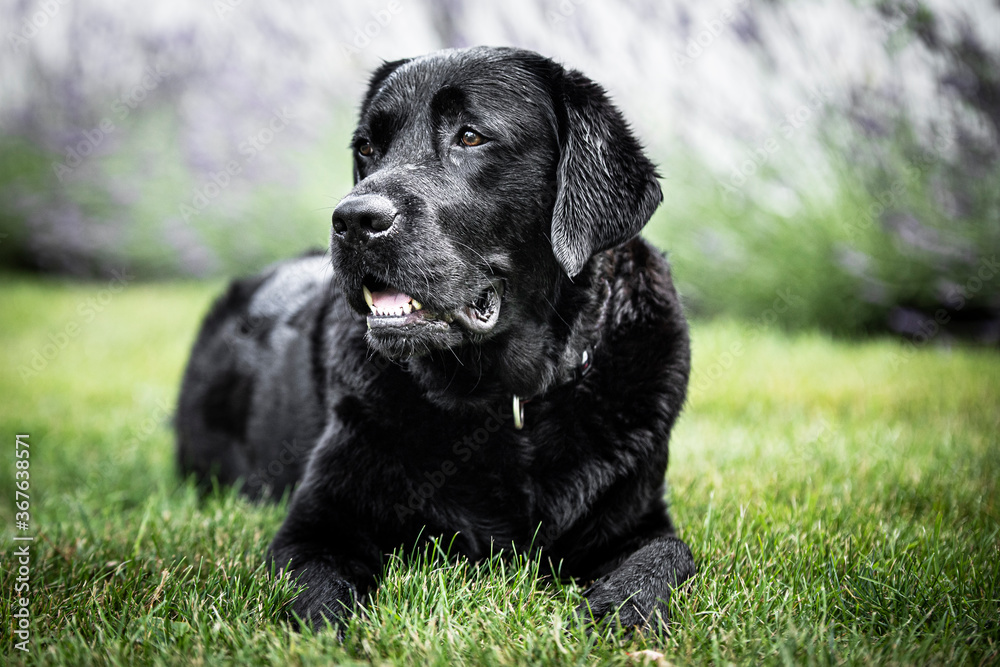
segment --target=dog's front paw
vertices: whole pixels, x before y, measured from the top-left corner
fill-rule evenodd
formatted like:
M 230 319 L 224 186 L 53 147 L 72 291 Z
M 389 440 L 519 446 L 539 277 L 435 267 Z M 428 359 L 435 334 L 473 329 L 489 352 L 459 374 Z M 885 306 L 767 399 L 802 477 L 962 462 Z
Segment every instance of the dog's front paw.
M 665 626 L 667 620 L 669 592 L 665 592 L 666 600 L 642 590 L 636 590 L 629 585 L 633 582 L 623 582 L 612 575 L 599 580 L 583 593 L 585 600 L 576 608 L 576 614 L 586 620 L 596 622 L 601 629 L 618 625 L 627 629 Z
M 295 629 L 300 630 L 305 626 L 317 630 L 323 629 L 328 623 L 337 629 L 339 635 L 342 636 L 348 619 L 353 613 L 357 603 L 357 590 L 352 584 L 342 579 L 331 579 L 323 581 L 310 581 L 305 589 L 296 597 L 291 606 L 292 622 Z
M 658 632 L 666 630 L 670 597 L 673 591 L 695 574 L 696 568 L 689 547 L 674 536 L 665 536 L 649 543 L 634 552 L 616 569 L 598 580 L 583 593 L 585 600 L 577 609 L 577 614 L 588 620 L 598 621 L 601 627 L 620 625 L 626 628 L 651 628 Z

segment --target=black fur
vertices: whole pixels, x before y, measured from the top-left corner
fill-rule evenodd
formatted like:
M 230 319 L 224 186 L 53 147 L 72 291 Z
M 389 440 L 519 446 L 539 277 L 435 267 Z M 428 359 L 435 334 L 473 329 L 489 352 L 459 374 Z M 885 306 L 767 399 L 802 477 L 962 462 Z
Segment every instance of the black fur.
M 453 538 L 456 551 L 477 560 L 496 548 L 537 549 L 566 576 L 594 581 L 580 610 L 605 619 L 621 608 L 619 620 L 638 627 L 665 616 L 670 592 L 696 571 L 690 551 L 675 535 L 663 496 L 669 434 L 685 399 L 689 368 L 688 332 L 664 257 L 636 236 L 662 198 L 653 166 L 599 85 L 532 52 L 504 48 L 473 48 L 384 64 L 372 77 L 354 137 L 356 185 L 334 213 L 330 268 L 316 256 L 287 262 L 250 281 L 237 281 L 207 317 L 184 379 L 178 417 L 180 467 L 204 480 L 242 481 L 251 496 L 278 493 L 298 482 L 287 519 L 271 545 L 270 557 L 306 585 L 293 608 L 307 622 L 342 619 L 376 582 L 387 553 L 437 535 Z M 363 286 L 385 293 L 395 290 L 421 302 L 423 309 L 400 320 L 374 317 L 366 304 Z M 514 396 L 524 400 L 524 429 L 514 428 Z

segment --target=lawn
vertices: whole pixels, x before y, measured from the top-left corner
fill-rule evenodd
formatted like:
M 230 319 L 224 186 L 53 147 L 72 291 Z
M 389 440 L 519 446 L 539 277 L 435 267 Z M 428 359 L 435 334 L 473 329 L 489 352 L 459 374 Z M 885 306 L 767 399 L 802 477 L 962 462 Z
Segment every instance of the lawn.
M 648 648 L 666 655 L 661 663 L 828 664 L 996 664 L 1000 647 L 1000 357 L 996 351 L 882 340 L 846 343 L 819 334 L 753 329 L 728 320 L 694 324 L 694 374 L 688 407 L 674 434 L 669 479 L 675 520 L 699 562 L 700 574 L 673 603 L 674 627 L 669 637 L 598 637 L 570 618 L 581 589 L 539 578 L 532 562 L 496 559 L 477 564 L 453 563 L 431 548 L 408 565 L 392 559 L 384 583 L 339 643 L 334 633 L 294 634 L 279 620 L 296 589 L 259 565 L 284 507 L 250 505 L 224 490 L 203 501 L 174 471 L 169 420 L 185 358 L 199 320 L 220 283 L 142 284 L 129 280 L 81 285 L 6 277 L 0 296 L 0 430 L 4 443 L 0 479 L 4 603 L 0 611 L 1 650 L 8 664 L 516 664 L 642 664 L 635 652 Z M 30 529 L 20 532 L 15 525 L 15 434 L 30 434 Z M 16 649 L 17 550 L 29 544 L 28 653 Z M 13 541 L 14 535 L 34 535 L 34 542 Z

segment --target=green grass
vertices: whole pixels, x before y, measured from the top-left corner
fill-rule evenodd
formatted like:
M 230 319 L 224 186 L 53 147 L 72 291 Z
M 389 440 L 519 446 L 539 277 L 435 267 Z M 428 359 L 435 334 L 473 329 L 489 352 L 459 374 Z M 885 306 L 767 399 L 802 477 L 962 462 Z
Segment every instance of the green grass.
M 674 517 L 700 563 L 700 574 L 674 603 L 675 628 L 669 637 L 597 638 L 569 620 L 580 588 L 540 579 L 531 561 L 452 562 L 430 549 L 408 567 L 391 561 L 384 583 L 339 643 L 334 633 L 294 634 L 278 621 L 295 588 L 260 568 L 265 548 L 282 518 L 282 507 L 252 506 L 224 491 L 203 502 L 173 472 L 169 414 L 196 325 L 219 284 L 130 285 L 100 301 L 103 284 L 75 285 L 7 277 L 0 296 L 0 431 L 4 445 L 0 470 L 1 568 L 0 649 L 9 664 L 516 664 L 637 664 L 628 652 L 656 649 L 671 663 L 806 664 L 996 664 L 1000 647 L 1000 515 L 997 480 L 1000 476 L 1000 357 L 987 350 L 909 346 L 888 339 L 853 345 L 810 333 L 791 335 L 718 320 L 693 326 L 695 371 L 689 405 L 674 435 L 669 476 Z M 14 585 L 14 433 L 30 433 L 32 557 L 30 653 L 14 650 L 11 598 Z M 26 375 L 36 351 L 45 362 L 35 375 Z

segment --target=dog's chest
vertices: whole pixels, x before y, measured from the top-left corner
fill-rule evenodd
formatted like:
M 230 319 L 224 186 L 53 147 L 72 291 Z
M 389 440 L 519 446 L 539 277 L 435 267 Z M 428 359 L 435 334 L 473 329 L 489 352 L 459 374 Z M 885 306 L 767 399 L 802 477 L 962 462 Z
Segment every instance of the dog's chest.
M 439 417 L 408 421 L 406 426 L 384 419 L 376 429 L 363 435 L 354 430 L 354 437 L 334 447 L 339 463 L 334 467 L 352 471 L 349 485 L 362 493 L 353 495 L 355 501 L 375 509 L 379 515 L 371 518 L 383 527 L 396 526 L 384 534 L 389 549 L 412 543 L 419 538 L 442 536 L 449 540 L 456 535 L 453 547 L 467 556 L 478 558 L 489 554 L 491 541 L 501 547 L 528 542 L 536 523 L 533 487 L 529 474 L 531 463 L 529 439 L 502 420 L 504 415 L 487 413 L 480 416 L 447 419 Z

